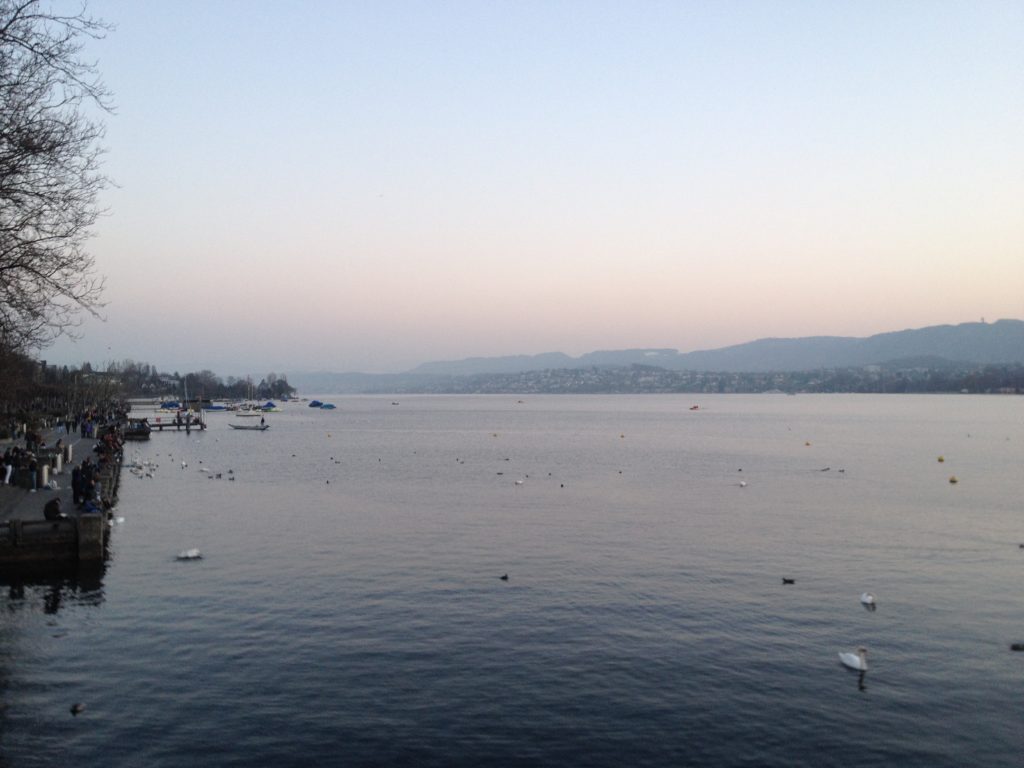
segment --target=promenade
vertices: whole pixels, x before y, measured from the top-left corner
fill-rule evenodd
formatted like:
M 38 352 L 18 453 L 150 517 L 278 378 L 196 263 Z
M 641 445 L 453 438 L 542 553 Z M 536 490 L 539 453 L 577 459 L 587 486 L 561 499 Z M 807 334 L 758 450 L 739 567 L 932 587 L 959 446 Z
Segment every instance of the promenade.
M 12 520 L 44 520 L 43 508 L 48 501 L 56 497 L 62 500 L 62 511 L 69 516 L 76 515 L 71 486 L 71 472 L 75 464 L 80 464 L 83 458 L 94 455 L 92 449 L 96 441 L 92 438 L 82 438 L 78 432 L 70 435 L 66 434 L 59 428 L 51 428 L 43 432 L 45 444 L 53 445 L 59 437 L 67 445 L 72 445 L 72 461 L 64 466 L 61 474 L 51 474 L 51 480 L 56 480 L 59 490 L 48 490 L 41 487 L 34 493 L 19 487 L 4 485 L 0 487 L 0 522 Z M 0 455 L 11 445 L 24 446 L 24 438 L 0 440 Z

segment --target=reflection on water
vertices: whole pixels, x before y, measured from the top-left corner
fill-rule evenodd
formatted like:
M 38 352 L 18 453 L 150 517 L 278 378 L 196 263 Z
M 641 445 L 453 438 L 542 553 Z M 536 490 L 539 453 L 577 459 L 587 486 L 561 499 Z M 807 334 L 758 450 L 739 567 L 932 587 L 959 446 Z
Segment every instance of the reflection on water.
M 6 608 L 8 613 L 34 608 L 41 604 L 45 614 L 57 614 L 69 601 L 77 605 L 90 606 L 100 606 L 104 601 L 103 581 L 107 568 L 106 562 L 83 564 L 52 564 L 29 566 L 0 570 L 0 589 L 7 588 Z

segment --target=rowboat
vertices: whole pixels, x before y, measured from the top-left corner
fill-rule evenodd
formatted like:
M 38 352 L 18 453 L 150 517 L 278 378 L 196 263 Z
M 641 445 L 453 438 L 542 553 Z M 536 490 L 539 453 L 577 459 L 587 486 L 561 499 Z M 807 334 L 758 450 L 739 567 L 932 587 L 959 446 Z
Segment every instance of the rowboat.
M 244 425 L 228 424 L 232 429 L 241 430 L 250 430 L 263 431 L 269 429 L 269 425 L 265 424 L 253 425 Z

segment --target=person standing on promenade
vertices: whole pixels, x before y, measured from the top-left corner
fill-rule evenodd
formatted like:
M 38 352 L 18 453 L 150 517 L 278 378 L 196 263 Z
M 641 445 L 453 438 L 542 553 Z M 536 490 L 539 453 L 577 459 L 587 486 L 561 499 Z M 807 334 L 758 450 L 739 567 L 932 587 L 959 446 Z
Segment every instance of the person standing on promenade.
M 82 470 L 79 465 L 75 465 L 72 470 L 71 475 L 71 483 L 73 498 L 73 502 L 76 507 L 79 504 L 82 496 Z
M 94 499 L 95 493 L 95 467 L 89 457 L 86 457 L 81 464 L 80 487 L 79 501 L 84 504 L 88 500 Z

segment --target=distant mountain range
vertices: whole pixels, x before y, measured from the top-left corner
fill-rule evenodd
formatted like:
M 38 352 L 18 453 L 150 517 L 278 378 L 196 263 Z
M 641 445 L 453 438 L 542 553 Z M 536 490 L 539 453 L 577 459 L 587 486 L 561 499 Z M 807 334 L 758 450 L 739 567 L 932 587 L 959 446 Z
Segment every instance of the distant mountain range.
M 674 371 L 753 373 L 865 367 L 870 365 L 889 366 L 897 362 L 905 366 L 937 368 L 993 364 L 1024 363 L 1024 320 L 1003 319 L 992 323 L 979 322 L 936 326 L 885 333 L 863 338 L 826 336 L 782 339 L 768 338 L 723 348 L 682 353 L 673 349 L 638 349 L 597 351 L 574 357 L 558 352 L 425 363 L 403 374 L 320 373 L 291 375 L 291 382 L 305 392 L 384 392 L 455 377 L 562 369 L 615 368 L 643 365 Z
M 484 358 L 469 358 L 459 361 L 426 363 L 413 369 L 411 374 L 454 375 L 525 372 L 531 370 L 648 365 L 674 370 L 738 372 L 797 371 L 882 364 L 902 358 L 937 358 L 954 363 L 982 364 L 1024 362 L 1024 320 L 1000 320 L 993 323 L 969 323 L 937 326 L 879 334 L 865 338 L 824 336 L 783 339 L 768 338 L 723 348 L 682 353 L 672 349 L 638 349 L 591 352 L 575 358 L 561 353 Z

